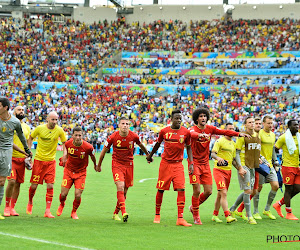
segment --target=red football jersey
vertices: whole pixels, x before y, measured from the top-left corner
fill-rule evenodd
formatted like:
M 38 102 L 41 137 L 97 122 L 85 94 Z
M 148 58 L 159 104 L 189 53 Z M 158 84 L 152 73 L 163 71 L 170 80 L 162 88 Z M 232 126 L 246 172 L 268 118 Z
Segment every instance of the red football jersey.
M 139 145 L 141 144 L 139 137 L 135 132 L 129 131 L 129 133 L 127 136 L 123 137 L 119 134 L 119 130 L 110 135 L 104 145 L 106 148 L 110 148 L 111 145 L 113 145 L 113 151 L 112 158 L 113 160 L 122 164 L 124 162 L 129 162 L 133 161 L 133 159 L 134 143 L 135 143 Z
M 92 145 L 85 141 L 80 145 L 82 146 L 75 146 L 73 143 L 73 138 L 72 138 L 66 142 L 65 145 L 68 155 L 67 161 L 65 167 L 69 170 L 73 172 L 80 172 L 85 171 L 88 165 L 88 159 L 89 155 L 94 155 L 94 149 Z
M 235 136 L 239 136 L 239 133 L 234 131 L 229 130 L 225 130 L 219 129 L 211 125 L 207 125 L 206 124 L 205 129 L 201 130 L 198 126 L 194 126 L 190 128 L 191 138 L 191 142 L 193 157 L 194 161 L 198 163 L 199 164 L 207 164 L 209 161 L 209 146 L 212 134 L 213 135 L 220 135 Z M 198 137 L 199 133 L 205 133 L 209 135 L 209 139 L 204 138 L 200 138 Z
M 165 141 L 164 146 L 164 151 L 161 157 L 165 160 L 169 162 L 179 162 L 183 160 L 184 149 L 185 145 L 191 145 L 191 135 L 188 129 L 184 127 L 180 127 L 179 129 L 173 129 L 169 126 L 167 127 L 166 127 L 160 131 L 159 136 L 157 140 L 160 144 L 163 140 Z

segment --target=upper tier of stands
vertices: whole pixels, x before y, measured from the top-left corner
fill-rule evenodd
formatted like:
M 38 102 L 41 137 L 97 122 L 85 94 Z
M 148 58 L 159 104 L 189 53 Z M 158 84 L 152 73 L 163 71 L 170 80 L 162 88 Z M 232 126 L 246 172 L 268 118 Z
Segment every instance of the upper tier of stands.
M 185 53 L 185 57 L 196 59 L 199 53 L 242 52 L 266 53 L 270 52 L 279 53 L 283 51 L 299 51 L 300 37 L 300 20 L 289 19 L 273 20 L 220 20 L 191 22 L 187 25 L 177 20 L 166 22 L 159 20 L 149 24 L 141 24 L 137 22 L 129 24 L 119 20 L 109 23 L 105 21 L 89 25 L 69 20 L 63 23 L 57 23 L 48 18 L 41 22 L 31 19 L 20 20 L 2 18 L 0 28 L 0 80 L 4 82 L 8 81 L 13 83 L 39 81 L 83 83 L 93 78 L 93 80 L 100 78 L 98 69 L 106 63 L 111 56 L 121 51 L 143 51 L 166 50 Z M 298 68 L 299 63 L 291 60 L 289 64 L 284 64 L 288 68 Z M 218 64 L 208 63 L 208 69 L 218 69 Z M 250 64 L 249 69 L 258 67 L 256 63 Z M 223 61 L 221 66 L 226 65 L 229 63 Z

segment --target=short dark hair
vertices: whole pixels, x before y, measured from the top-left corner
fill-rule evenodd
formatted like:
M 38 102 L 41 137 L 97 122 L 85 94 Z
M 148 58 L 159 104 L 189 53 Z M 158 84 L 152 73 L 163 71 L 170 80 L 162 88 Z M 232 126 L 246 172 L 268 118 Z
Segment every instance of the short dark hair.
M 4 97 L 0 97 L 0 101 L 3 107 L 8 107 L 7 110 L 11 109 L 10 108 L 10 102 L 8 98 Z
M 78 126 L 76 126 L 73 130 L 73 134 L 76 132 L 82 132 L 82 128 Z
M 171 118 L 173 118 L 175 114 L 181 114 L 181 111 L 179 110 L 173 110 L 171 114 Z
M 228 125 L 233 125 L 233 123 L 229 123 L 231 122 L 225 124 L 225 128 L 227 128 Z
M 119 123 L 120 122 L 123 120 L 128 120 L 130 119 L 124 116 L 123 116 L 119 119 Z
M 267 119 L 272 119 L 273 121 L 273 117 L 269 115 L 267 115 L 263 117 L 263 122 L 266 122 Z
M 292 122 L 298 122 L 298 120 L 292 119 L 288 121 L 287 125 L 289 128 L 292 124 Z
M 198 124 L 198 118 L 200 114 L 205 114 L 207 118 L 208 121 L 210 117 L 210 115 L 209 110 L 206 108 L 198 108 L 200 109 L 196 109 L 193 113 L 192 116 L 193 120 L 196 125 Z
M 244 124 L 246 124 L 248 119 L 254 118 L 251 116 L 247 116 L 244 121 Z

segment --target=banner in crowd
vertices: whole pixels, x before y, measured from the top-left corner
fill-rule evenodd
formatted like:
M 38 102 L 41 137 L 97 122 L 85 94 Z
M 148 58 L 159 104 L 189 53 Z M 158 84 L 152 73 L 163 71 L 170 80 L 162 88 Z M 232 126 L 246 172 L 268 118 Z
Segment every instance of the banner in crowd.
M 141 74 L 146 73 L 144 74 L 149 74 L 149 69 L 144 69 L 128 68 L 103 68 L 102 71 L 103 74 L 127 74 L 125 75 L 132 74 Z
M 212 53 L 198 52 L 185 54 L 182 58 L 185 59 L 215 59 L 248 59 L 255 58 L 253 59 L 268 58 L 279 58 L 281 57 L 286 58 L 290 57 L 292 58 L 296 57 L 300 57 L 300 51 L 275 51 L 271 52 L 267 51 L 269 52 L 228 52 Z
M 55 88 L 59 89 L 67 87 L 69 89 L 74 89 L 74 90 L 78 89 L 78 85 L 76 84 L 65 83 L 51 82 L 41 82 L 37 84 L 38 91 L 42 92 L 43 93 L 49 92 L 49 88 L 50 90 L 54 85 L 55 87 Z M 136 85 L 132 86 L 127 85 L 127 86 L 124 85 L 123 87 L 125 87 L 128 89 L 138 91 L 148 92 L 147 93 L 148 96 L 152 96 L 158 93 L 158 92 L 162 92 L 166 91 L 164 88 L 158 87 L 151 85 L 142 86 Z M 108 83 L 103 83 L 105 82 L 98 84 L 100 85 L 105 85 Z M 86 86 L 91 86 L 95 84 L 89 84 Z M 4 83 L 0 83 L 1 84 L 6 84 Z
M 148 96 L 152 96 L 156 94 L 165 92 L 166 93 L 173 95 L 179 92 L 181 92 L 181 94 L 185 96 L 189 94 L 199 92 L 203 93 L 206 97 L 212 92 L 222 92 L 223 86 L 195 86 L 195 88 L 192 86 L 188 85 L 180 86 L 166 85 L 160 84 L 162 85 L 123 85 L 123 87 L 125 87 L 130 90 L 146 92 Z M 43 93 L 49 92 L 49 88 L 50 89 L 54 86 L 56 87 L 55 88 L 59 89 L 67 87 L 69 89 L 78 89 L 78 85 L 74 84 L 65 83 L 49 82 L 41 82 L 37 84 L 38 90 Z M 90 84 L 87 86 L 91 86 L 95 84 Z M 106 83 L 102 83 L 102 85 L 106 85 Z
M 102 71 L 103 74 L 113 74 L 136 75 L 140 75 L 144 74 L 149 75 L 154 75 L 158 74 L 167 75 L 182 75 L 191 76 L 212 75 L 226 75 L 230 76 L 257 75 L 289 75 L 300 74 L 300 68 L 292 68 L 264 69 L 169 69 L 171 68 L 153 69 L 119 68 L 103 68 Z
M 157 52 L 122 52 L 122 57 L 123 59 L 130 58 L 152 58 L 156 59 L 156 58 L 160 59 L 167 58 L 174 58 L 176 52 L 172 51 L 159 51 Z
M 48 92 L 46 91 L 50 89 L 55 85 L 56 88 L 60 89 L 64 87 L 68 87 L 70 89 L 76 89 L 78 88 L 78 84 L 73 84 L 61 82 L 41 82 L 37 84 L 37 87 L 39 91 L 43 93 Z
M 187 53 L 182 52 L 166 51 L 161 51 L 157 52 L 122 52 L 122 59 L 139 58 L 152 58 L 156 59 L 170 58 L 193 59 L 246 59 L 257 58 L 255 59 L 264 58 L 281 58 L 279 57 L 286 58 L 290 57 L 292 58 L 296 57 L 300 57 L 300 51 L 281 51 L 249 52 L 221 52 L 217 53 L 211 52 L 197 52 L 191 53 L 193 52 Z

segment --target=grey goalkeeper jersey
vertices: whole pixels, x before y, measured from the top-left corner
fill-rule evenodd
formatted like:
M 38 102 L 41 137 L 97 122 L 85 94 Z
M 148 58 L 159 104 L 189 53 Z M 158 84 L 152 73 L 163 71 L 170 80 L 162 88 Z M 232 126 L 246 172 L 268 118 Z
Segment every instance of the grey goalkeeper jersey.
M 24 136 L 20 121 L 14 116 L 12 114 L 10 119 L 4 122 L 1 118 L 0 121 L 0 150 L 5 150 L 12 149 L 13 145 L 13 140 L 14 132 L 15 130 L 17 134 L 24 147 L 24 148 L 28 148 L 27 142 Z

